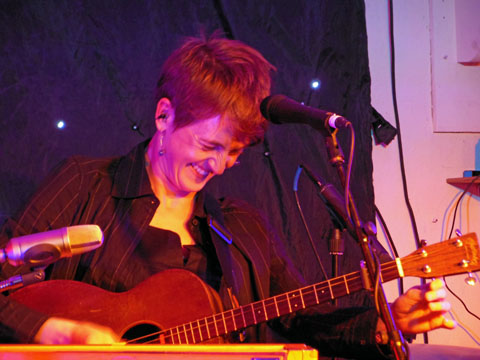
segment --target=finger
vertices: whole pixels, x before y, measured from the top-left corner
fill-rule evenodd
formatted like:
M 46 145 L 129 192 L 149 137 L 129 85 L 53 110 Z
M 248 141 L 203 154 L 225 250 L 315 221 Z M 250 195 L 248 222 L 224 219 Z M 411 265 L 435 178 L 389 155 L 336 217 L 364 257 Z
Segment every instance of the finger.
M 443 316 L 438 316 L 433 318 L 430 323 L 431 329 L 436 329 L 441 328 L 452 329 L 456 327 L 456 323 L 455 321 L 451 319 L 447 319 L 446 317 L 442 315 Z
M 449 311 L 451 307 L 451 304 L 447 301 L 440 301 L 438 302 L 430 302 L 428 305 L 429 309 L 433 312 L 440 312 L 444 313 Z
M 432 301 L 438 298 L 442 298 L 446 296 L 445 287 L 444 289 L 445 283 L 440 279 L 437 279 L 425 284 L 415 286 L 409 289 L 407 292 L 408 297 L 413 300 L 418 301 L 422 301 L 426 299 L 428 301 Z M 438 290 L 438 294 L 436 293 Z
M 430 302 L 434 301 L 443 300 L 446 296 L 446 292 L 444 288 L 439 288 L 441 289 L 433 290 L 429 291 L 425 293 L 425 300 L 429 301 Z
M 444 318 L 443 327 L 447 329 L 454 329 L 457 325 L 456 321 L 455 321 L 451 319 Z
M 434 280 L 428 283 L 423 284 L 412 287 L 411 289 L 416 289 L 423 293 L 426 293 L 430 291 L 436 291 L 445 288 L 445 284 L 442 279 L 434 279 Z
M 407 332 L 411 332 L 415 333 L 426 332 L 436 329 L 441 328 L 452 329 L 456 326 L 456 322 L 452 320 L 448 319 L 442 314 L 436 314 L 430 313 L 430 314 L 423 316 L 419 318 L 412 319 L 408 324 L 408 328 Z
M 445 284 L 442 279 L 435 279 L 429 283 L 429 286 L 430 290 L 438 290 L 445 287 Z

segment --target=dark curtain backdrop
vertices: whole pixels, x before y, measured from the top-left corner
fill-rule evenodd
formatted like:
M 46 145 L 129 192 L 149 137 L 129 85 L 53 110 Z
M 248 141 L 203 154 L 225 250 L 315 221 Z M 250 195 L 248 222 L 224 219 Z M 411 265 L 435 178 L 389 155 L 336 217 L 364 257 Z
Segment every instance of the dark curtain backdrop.
M 353 123 L 356 131 L 355 157 L 352 180 L 352 190 L 363 220 L 374 219 L 371 149 L 370 88 L 364 6 L 363 0 L 234 0 L 172 1 L 124 0 L 66 0 L 62 1 L 0 0 L 0 214 L 3 220 L 22 205 L 53 166 L 69 155 L 110 156 L 124 154 L 137 143 L 152 135 L 154 128 L 154 89 L 162 62 L 186 37 L 219 29 L 229 37 L 240 40 L 258 49 L 278 70 L 274 79 L 273 93 L 282 93 L 310 105 L 343 114 Z M 307 125 L 275 125 L 268 130 L 265 143 L 249 149 L 240 159 L 242 163 L 208 185 L 216 195 L 243 198 L 264 211 L 284 242 L 293 260 L 310 282 L 324 280 L 296 208 L 292 186 L 298 163 L 307 164 L 325 179 L 339 186 L 334 169 L 329 165 L 322 136 Z M 299 194 L 313 238 L 329 276 L 331 272 L 327 243 L 332 230 L 332 223 L 312 184 L 302 175 L 299 184 Z M 353 240 L 348 238 L 341 266 L 343 273 L 356 270 L 361 256 Z M 313 78 L 321 80 L 321 87 L 314 92 L 308 85 Z M 346 154 L 349 147 L 349 134 L 342 134 L 341 143 Z M 67 124 L 61 131 L 55 127 L 60 119 Z

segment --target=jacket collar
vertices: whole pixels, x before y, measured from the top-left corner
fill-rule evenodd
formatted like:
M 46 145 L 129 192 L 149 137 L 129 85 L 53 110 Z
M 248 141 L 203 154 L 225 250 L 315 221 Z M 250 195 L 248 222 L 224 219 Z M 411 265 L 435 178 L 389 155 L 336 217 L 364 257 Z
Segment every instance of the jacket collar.
M 151 186 L 146 169 L 145 158 L 145 152 L 150 139 L 139 144 L 135 147 L 126 155 L 120 158 L 118 164 L 113 181 L 112 197 L 128 199 L 126 198 L 136 198 L 145 196 L 154 195 Z

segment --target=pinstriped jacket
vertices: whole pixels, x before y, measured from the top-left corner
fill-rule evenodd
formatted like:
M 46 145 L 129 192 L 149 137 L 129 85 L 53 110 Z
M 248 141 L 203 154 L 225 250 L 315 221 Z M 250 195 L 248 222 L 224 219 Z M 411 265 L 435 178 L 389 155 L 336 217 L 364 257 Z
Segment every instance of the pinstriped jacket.
M 144 162 L 145 143 L 140 144 L 124 157 L 101 159 L 73 157 L 65 161 L 50 175 L 18 216 L 8 220 L 2 229 L 0 241 L 3 245 L 12 237 L 79 224 L 98 224 L 104 233 L 104 246 L 84 255 L 58 261 L 47 269 L 47 276 L 51 279 L 72 279 L 86 282 L 110 291 L 124 291 L 134 287 L 149 275 L 142 260 L 137 258 L 134 251 L 151 220 L 158 205 L 158 201 L 151 189 Z M 227 199 L 218 201 L 202 192 L 197 196 L 197 205 L 190 224 L 192 231 L 196 223 L 193 218 L 211 217 L 234 236 L 231 246 L 211 231 L 211 235 L 226 283 L 231 286 L 241 305 L 294 289 L 302 285 L 301 278 L 285 256 L 279 242 L 265 220 L 251 207 L 244 203 Z M 326 305 L 320 308 L 306 310 L 270 322 L 270 326 L 292 341 L 308 343 L 327 355 L 332 353 L 358 356 L 363 350 L 370 354 L 374 349 L 374 332 L 377 319 L 372 310 L 359 307 L 333 311 Z M 30 342 L 47 316 L 32 311 L 0 295 L 0 335 L 7 341 Z M 262 342 L 275 340 L 268 332 L 264 324 L 251 331 L 249 341 Z M 29 271 L 24 268 L 14 268 L 5 263 L 2 268 L 2 278 Z

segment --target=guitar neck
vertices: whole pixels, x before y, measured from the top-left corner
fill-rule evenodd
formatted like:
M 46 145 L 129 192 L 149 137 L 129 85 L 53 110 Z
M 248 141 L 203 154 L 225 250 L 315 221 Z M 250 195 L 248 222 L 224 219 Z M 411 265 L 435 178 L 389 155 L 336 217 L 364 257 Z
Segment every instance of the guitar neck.
M 253 325 L 260 323 L 350 294 L 364 288 L 361 272 L 357 271 L 289 292 L 210 316 L 163 331 L 159 337 L 162 342 L 178 344 L 189 344 L 201 342 Z M 420 248 L 403 258 L 381 264 L 380 276 L 383 283 L 404 276 L 413 276 L 428 278 L 451 275 L 480 270 L 480 251 L 476 234 L 472 233 Z
M 282 294 L 203 318 L 162 331 L 160 338 L 161 342 L 176 344 L 192 344 L 202 342 L 220 336 L 288 314 L 344 296 L 360 290 L 364 289 L 361 272 L 357 271 Z M 399 274 L 395 260 L 382 264 L 381 279 L 385 282 L 398 278 Z

